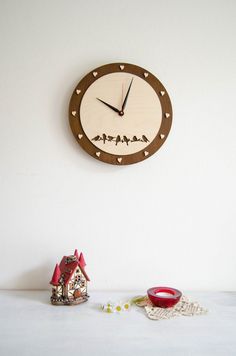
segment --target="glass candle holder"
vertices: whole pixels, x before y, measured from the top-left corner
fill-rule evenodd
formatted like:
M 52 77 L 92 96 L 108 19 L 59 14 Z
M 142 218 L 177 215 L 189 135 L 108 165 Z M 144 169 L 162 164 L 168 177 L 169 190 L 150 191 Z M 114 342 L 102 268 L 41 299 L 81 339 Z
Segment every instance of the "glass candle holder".
M 182 293 L 178 290 L 173 288 L 167 287 L 154 287 L 149 289 L 148 288 L 147 293 L 149 298 L 154 305 L 161 308 L 168 308 L 172 307 L 177 303 L 178 303 L 182 295 Z

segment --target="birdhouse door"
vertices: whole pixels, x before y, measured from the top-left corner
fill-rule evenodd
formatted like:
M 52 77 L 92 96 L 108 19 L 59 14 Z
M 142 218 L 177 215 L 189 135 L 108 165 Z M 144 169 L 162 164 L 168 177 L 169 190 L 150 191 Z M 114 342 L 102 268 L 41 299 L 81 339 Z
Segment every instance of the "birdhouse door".
M 81 297 L 82 295 L 80 289 L 76 289 L 74 292 L 74 297 L 77 298 Z

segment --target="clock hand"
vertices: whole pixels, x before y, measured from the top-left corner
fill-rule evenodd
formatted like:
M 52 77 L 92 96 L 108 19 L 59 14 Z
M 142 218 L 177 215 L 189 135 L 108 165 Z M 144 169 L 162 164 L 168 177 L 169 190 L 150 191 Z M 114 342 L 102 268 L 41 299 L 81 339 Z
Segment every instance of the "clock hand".
M 124 111 L 127 101 L 131 87 L 133 81 L 133 77 L 132 79 L 127 92 L 123 103 L 122 106 L 121 112 L 125 112 Z
M 114 111 L 120 114 L 120 110 L 119 110 L 111 105 L 102 100 L 98 98 L 96 99 L 98 100 L 110 108 Z

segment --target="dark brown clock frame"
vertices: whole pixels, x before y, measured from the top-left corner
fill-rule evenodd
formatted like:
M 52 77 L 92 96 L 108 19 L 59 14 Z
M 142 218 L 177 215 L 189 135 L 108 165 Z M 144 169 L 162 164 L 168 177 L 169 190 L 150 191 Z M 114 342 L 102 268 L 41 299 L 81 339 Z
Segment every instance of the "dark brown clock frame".
M 125 63 L 113 63 L 111 64 L 107 64 L 97 68 L 88 73 L 77 85 L 72 95 L 69 106 L 69 121 L 72 132 L 77 141 L 84 150 L 94 158 L 103 162 L 115 165 L 126 165 L 136 163 L 145 160 L 156 152 L 164 143 L 170 131 L 172 123 L 172 105 L 167 91 L 161 82 L 150 72 L 136 65 Z M 162 110 L 162 119 L 160 128 L 155 138 L 148 146 L 141 150 L 132 154 L 124 155 L 118 155 L 105 152 L 100 148 L 98 156 L 98 149 L 86 135 L 81 124 L 80 117 L 80 107 L 83 96 L 91 84 L 99 78 L 105 75 L 116 72 L 122 72 L 120 71 L 133 74 L 141 78 L 151 85 L 159 98 Z

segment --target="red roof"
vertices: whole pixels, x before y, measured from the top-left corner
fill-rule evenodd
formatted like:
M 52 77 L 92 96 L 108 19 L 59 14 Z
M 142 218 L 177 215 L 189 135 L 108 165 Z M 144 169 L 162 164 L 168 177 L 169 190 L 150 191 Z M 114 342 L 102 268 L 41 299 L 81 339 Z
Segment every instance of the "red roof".
M 79 265 L 80 268 L 87 281 L 91 281 L 90 280 L 88 276 L 83 267 Z
M 84 268 L 86 265 L 86 263 L 82 252 L 81 251 L 79 258 L 79 263 L 82 268 Z
M 74 254 L 77 258 L 79 261 L 79 256 L 78 251 L 79 250 L 75 249 Z
M 54 285 L 58 285 L 58 283 L 61 273 L 60 269 L 58 265 L 59 264 L 56 264 L 52 278 L 52 279 L 50 283 L 50 284 Z
M 84 261 L 83 260 L 81 265 L 81 263 L 77 256 L 76 257 L 77 254 L 69 256 L 64 256 L 61 261 L 59 267 L 57 265 L 54 271 L 54 273 L 52 279 L 50 283 L 54 285 L 58 285 L 58 282 L 60 278 L 63 274 L 63 277 L 65 285 L 67 285 L 72 277 L 73 274 L 75 270 L 78 266 L 86 279 L 88 281 L 90 280 L 84 269 L 84 266 L 82 265 Z

